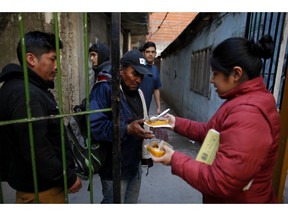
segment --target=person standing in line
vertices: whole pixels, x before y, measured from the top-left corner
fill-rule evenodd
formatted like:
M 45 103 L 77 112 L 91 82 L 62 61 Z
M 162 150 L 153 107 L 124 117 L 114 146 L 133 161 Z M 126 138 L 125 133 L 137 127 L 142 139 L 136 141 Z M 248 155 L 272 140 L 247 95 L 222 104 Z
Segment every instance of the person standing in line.
M 94 44 L 89 48 L 89 54 L 90 60 L 92 64 L 92 68 L 95 74 L 95 80 L 94 84 L 99 81 L 104 80 L 111 80 L 111 72 L 112 66 L 110 60 L 110 49 L 106 44 L 99 42 L 98 42 Z
M 144 55 L 147 63 L 147 68 L 151 71 L 153 75 L 152 76 L 146 75 L 145 74 L 142 83 L 140 84 L 140 88 L 143 92 L 145 99 L 147 107 L 147 111 L 149 115 L 149 112 L 151 103 L 153 94 L 154 94 L 154 98 L 157 106 L 156 113 L 159 114 L 161 113 L 160 100 L 160 86 L 161 88 L 160 74 L 157 67 L 154 63 L 155 58 L 157 53 L 156 52 L 156 46 L 154 42 L 146 42 L 141 50 L 143 55 Z
M 47 33 L 38 31 L 33 31 L 25 34 L 24 38 L 26 47 L 25 57 L 28 68 L 31 113 L 34 118 L 59 114 L 58 106 L 50 89 L 54 88 L 54 79 L 57 73 L 57 65 L 55 35 L 51 33 Z M 39 203 L 65 203 L 64 183 L 61 140 L 60 127 L 60 119 L 50 119 L 37 121 L 32 123 L 35 152 L 36 168 L 39 196 Z M 7 181 L 11 187 L 16 190 L 16 203 L 34 203 L 35 199 L 32 166 L 31 152 L 29 138 L 28 122 L 8 125 L 0 126 L 1 148 L 1 164 L 5 164 L 5 167 L 1 166 L 0 175 L 2 181 Z M 17 48 L 17 55 L 21 66 L 13 63 L 6 65 L 0 74 L 0 83 L 4 82 L 0 90 L 0 121 L 23 119 L 27 118 L 26 100 L 24 86 L 24 77 L 22 57 L 21 40 L 19 40 Z M 74 193 L 79 191 L 82 186 L 80 178 L 74 172 L 74 163 L 71 154 L 66 132 L 65 139 L 68 193 Z M 62 41 L 58 41 L 61 49 L 63 46 Z
M 143 125 L 144 121 L 143 108 L 143 102 L 141 98 L 142 91 L 138 88 L 145 74 L 152 74 L 146 67 L 146 62 L 144 57 L 139 50 L 132 50 L 124 54 L 120 61 L 121 90 L 120 95 L 120 128 L 121 150 L 121 203 L 137 203 L 139 195 L 141 182 L 141 155 L 143 138 L 148 139 L 155 137 L 152 132 L 144 130 Z M 112 112 L 100 112 L 91 114 L 90 122 L 91 124 L 91 135 L 93 139 L 106 147 L 108 152 L 105 164 L 104 165 L 99 172 L 101 179 L 103 199 L 100 203 L 113 203 L 113 151 L 113 131 Z M 91 92 L 90 105 L 90 110 L 104 109 L 111 107 L 111 99 L 112 89 L 110 84 L 106 82 L 102 82 Z
M 157 53 L 156 50 L 156 44 L 153 42 L 148 41 L 144 44 L 142 50 L 141 48 L 142 53 L 145 57 L 147 63 L 147 67 L 153 75 L 152 76 L 144 75 L 143 81 L 140 85 L 140 89 L 142 90 L 145 97 L 148 115 L 149 115 L 152 98 L 153 94 L 155 99 L 157 110 L 156 108 L 156 113 L 159 114 L 161 113 L 160 92 L 161 83 L 160 78 L 160 74 L 157 67 L 154 63 L 155 58 Z M 150 128 L 150 130 L 154 133 L 156 138 L 161 139 L 167 142 L 169 141 L 168 132 L 167 134 L 167 129 L 163 128 Z M 151 162 L 143 160 L 143 165 L 149 164 L 149 168 L 153 163 L 151 160 Z
M 210 58 L 212 73 L 211 81 L 219 97 L 226 100 L 214 115 L 208 122 L 198 122 L 174 116 L 170 114 L 166 115 L 175 132 L 194 140 L 202 143 L 209 129 L 216 129 L 220 134 L 219 148 L 211 166 L 195 160 L 184 154 L 165 146 L 166 154 L 160 158 L 151 158 L 156 162 L 160 162 L 166 165 L 171 165 L 171 173 L 182 178 L 189 184 L 203 194 L 203 203 L 277 203 L 277 199 L 273 190 L 272 182 L 273 168 L 277 159 L 277 152 L 280 135 L 280 119 L 274 97 L 266 88 L 263 78 L 260 74 L 262 67 L 262 59 L 268 59 L 273 56 L 274 44 L 271 36 L 265 35 L 257 42 L 239 37 L 226 39 L 214 49 Z
M 103 82 L 111 83 L 111 79 L 112 77 L 111 73 L 112 67 L 110 60 L 110 48 L 105 44 L 101 42 L 96 43 L 91 45 L 88 50 L 89 58 L 92 65 L 93 75 L 93 80 L 89 76 L 89 82 L 90 92 L 88 98 L 90 100 L 92 96 L 91 95 L 93 91 L 96 92 L 95 88 L 98 88 L 99 84 Z M 84 147 L 87 145 L 83 141 L 87 139 L 86 120 L 88 118 L 84 115 L 73 117 L 71 122 L 68 128 L 72 134 L 74 134 L 77 139 L 80 135 L 79 144 Z M 72 149 L 75 151 L 75 161 L 76 167 L 75 171 L 81 178 L 85 179 L 89 178 L 89 168 L 86 161 L 87 157 L 83 157 L 83 154 L 87 156 L 85 151 L 84 153 L 76 147 Z M 91 137 L 92 162 L 91 160 L 93 173 L 97 173 L 99 168 L 97 165 L 100 165 L 105 162 L 105 148 L 100 148 L 95 141 Z M 76 112 L 86 110 L 86 99 L 85 97 L 79 105 L 74 106 L 73 110 Z M 88 191 L 90 191 L 90 183 L 88 186 Z M 73 143 L 73 137 L 70 137 Z M 81 131 L 77 131 L 78 128 Z M 78 124 L 75 126 L 76 122 Z

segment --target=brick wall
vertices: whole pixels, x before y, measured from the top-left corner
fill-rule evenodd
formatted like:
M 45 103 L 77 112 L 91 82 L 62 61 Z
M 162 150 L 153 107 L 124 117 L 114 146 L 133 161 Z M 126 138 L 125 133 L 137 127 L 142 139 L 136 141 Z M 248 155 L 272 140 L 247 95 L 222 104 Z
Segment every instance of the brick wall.
M 152 41 L 156 43 L 157 49 L 158 54 L 166 48 L 187 26 L 195 17 L 198 13 L 194 12 L 154 12 L 149 14 L 149 33 L 146 37 L 147 42 L 148 41 Z

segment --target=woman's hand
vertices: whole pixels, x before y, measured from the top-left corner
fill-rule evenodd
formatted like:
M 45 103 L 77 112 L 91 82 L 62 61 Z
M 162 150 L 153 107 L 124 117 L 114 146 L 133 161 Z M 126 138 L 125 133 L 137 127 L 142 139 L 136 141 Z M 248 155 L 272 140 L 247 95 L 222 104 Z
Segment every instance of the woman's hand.
M 166 152 L 162 157 L 156 157 L 152 155 L 151 156 L 151 157 L 154 162 L 161 163 L 167 166 L 171 164 L 172 156 L 173 155 L 175 151 L 173 149 L 166 145 L 163 145 L 163 147 Z
M 76 181 L 73 186 L 68 189 L 68 193 L 75 193 L 79 191 L 82 187 L 82 183 L 80 177 L 79 179 L 78 175 Z
M 175 116 L 174 116 L 171 114 L 167 114 L 163 117 L 169 120 L 168 121 L 169 125 L 171 125 L 171 126 L 174 131 L 175 123 L 176 119 Z

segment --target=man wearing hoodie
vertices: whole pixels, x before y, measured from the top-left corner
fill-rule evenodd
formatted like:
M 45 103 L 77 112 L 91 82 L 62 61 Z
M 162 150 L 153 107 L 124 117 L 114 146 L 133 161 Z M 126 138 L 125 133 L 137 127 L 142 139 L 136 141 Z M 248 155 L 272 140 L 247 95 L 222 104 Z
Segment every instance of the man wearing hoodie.
M 90 60 L 92 64 L 92 68 L 95 74 L 95 80 L 94 84 L 98 81 L 107 80 L 111 81 L 111 70 L 112 66 L 110 60 L 110 48 L 106 45 L 103 43 L 98 42 L 94 44 L 89 48 L 89 54 Z
M 50 89 L 54 88 L 54 79 L 57 73 L 57 64 L 55 38 L 54 34 L 36 31 L 26 33 L 24 37 L 26 48 L 25 58 L 28 69 L 28 77 L 30 97 L 29 103 L 31 114 L 33 118 L 55 115 L 59 114 L 58 106 Z M 39 199 L 39 203 L 65 203 L 63 164 L 60 129 L 61 123 L 59 118 L 40 120 L 32 122 L 33 136 L 36 167 L 36 173 Z M 0 133 L 1 141 L 0 148 L 1 158 L 0 177 L 1 181 L 7 181 L 11 187 L 16 190 L 16 203 L 32 203 L 36 202 L 34 186 L 34 179 L 32 167 L 32 159 L 29 132 L 29 124 L 26 122 L 0 126 Z M 13 64 L 9 64 L 5 66 L 0 74 L 0 83 L 4 83 L 0 89 L 0 121 L 7 121 L 27 118 L 27 111 L 22 57 L 21 40 L 18 41 L 17 52 L 18 59 L 21 65 Z M 68 193 L 74 193 L 79 191 L 82 186 L 80 178 L 73 172 L 74 164 L 72 159 L 66 132 L 64 133 L 66 154 L 66 170 Z M 61 41 L 59 40 L 60 49 L 63 46 Z

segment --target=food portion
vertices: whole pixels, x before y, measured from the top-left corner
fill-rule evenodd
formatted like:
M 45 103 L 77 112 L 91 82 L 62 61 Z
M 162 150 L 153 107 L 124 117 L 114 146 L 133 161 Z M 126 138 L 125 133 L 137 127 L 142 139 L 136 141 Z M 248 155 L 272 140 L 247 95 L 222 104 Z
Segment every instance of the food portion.
M 155 127 L 153 128 L 160 127 L 171 127 L 171 125 L 169 125 L 168 119 L 159 119 L 155 121 L 153 121 L 147 120 L 143 123 L 149 126 L 150 127 Z
M 167 142 L 163 141 L 156 141 L 154 140 L 150 142 L 150 144 L 145 146 L 148 151 L 154 156 L 157 157 L 162 157 L 165 153 L 165 149 L 164 151 L 163 145 L 168 145 L 170 146 Z

